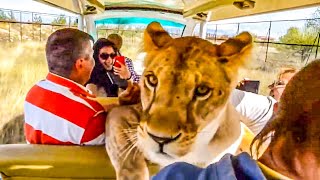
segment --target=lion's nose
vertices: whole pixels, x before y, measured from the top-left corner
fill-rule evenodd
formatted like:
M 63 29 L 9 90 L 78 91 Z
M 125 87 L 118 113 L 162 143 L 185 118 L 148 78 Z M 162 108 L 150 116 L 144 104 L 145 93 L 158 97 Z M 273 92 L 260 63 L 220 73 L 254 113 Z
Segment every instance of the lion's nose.
M 181 135 L 181 134 L 180 132 L 177 136 L 173 137 L 159 137 L 152 134 L 148 132 L 148 134 L 152 139 L 158 143 L 163 145 L 166 144 L 170 143 L 178 139 Z

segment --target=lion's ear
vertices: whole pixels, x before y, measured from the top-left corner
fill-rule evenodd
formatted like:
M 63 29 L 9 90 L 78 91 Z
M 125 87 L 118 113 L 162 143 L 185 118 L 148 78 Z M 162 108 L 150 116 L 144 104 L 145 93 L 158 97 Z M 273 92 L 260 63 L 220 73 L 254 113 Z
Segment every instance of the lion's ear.
M 230 66 L 238 67 L 243 65 L 249 56 L 250 56 L 252 47 L 252 36 L 247 32 L 243 32 L 233 38 L 231 38 L 224 42 L 218 46 L 218 54 L 219 56 L 218 61 L 224 64 L 226 64 Z
M 147 27 L 145 31 L 144 32 L 144 51 L 147 52 L 151 51 L 152 50 L 160 48 L 167 44 L 167 43 L 171 41 L 172 37 L 168 34 L 158 22 L 151 22 Z

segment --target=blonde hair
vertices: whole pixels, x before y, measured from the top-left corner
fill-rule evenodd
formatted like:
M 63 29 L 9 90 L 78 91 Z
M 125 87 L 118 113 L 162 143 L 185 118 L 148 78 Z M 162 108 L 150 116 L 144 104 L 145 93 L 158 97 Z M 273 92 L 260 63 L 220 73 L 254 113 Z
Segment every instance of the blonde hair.
M 279 73 L 278 73 L 277 77 L 278 81 L 284 74 L 290 73 L 295 74 L 299 71 L 295 68 L 293 67 L 283 67 L 285 68 L 281 68 Z
M 123 41 L 121 36 L 117 34 L 110 34 L 107 38 L 108 40 L 114 43 L 116 48 L 119 50 L 121 49 L 122 45 L 122 43 Z

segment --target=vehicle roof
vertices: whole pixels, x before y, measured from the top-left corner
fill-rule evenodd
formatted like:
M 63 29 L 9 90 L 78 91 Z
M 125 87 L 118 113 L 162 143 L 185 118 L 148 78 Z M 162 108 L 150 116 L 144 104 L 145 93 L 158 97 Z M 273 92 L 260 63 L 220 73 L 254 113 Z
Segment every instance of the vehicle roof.
M 185 17 L 189 17 L 207 21 L 213 21 L 232 18 L 278 11 L 316 6 L 320 6 L 320 0 L 66 0 L 34 0 L 36 1 L 45 3 L 79 14 L 86 14 L 90 13 L 95 14 L 99 14 L 109 10 L 120 9 L 147 9 L 155 11 L 160 11 L 181 14 Z

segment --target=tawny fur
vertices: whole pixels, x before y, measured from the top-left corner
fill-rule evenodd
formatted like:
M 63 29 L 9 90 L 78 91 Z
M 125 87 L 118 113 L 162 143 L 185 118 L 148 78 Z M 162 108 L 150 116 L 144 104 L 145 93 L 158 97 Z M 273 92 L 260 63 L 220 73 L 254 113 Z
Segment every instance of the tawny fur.
M 147 54 L 145 60 L 145 69 L 140 81 L 141 99 L 141 104 L 129 106 L 123 106 L 112 109 L 107 118 L 106 129 L 106 149 L 117 174 L 117 179 L 149 179 L 149 174 L 145 158 L 161 166 L 167 165 L 177 161 L 185 161 L 200 166 L 205 166 L 217 160 L 226 152 L 235 153 L 241 137 L 240 115 L 235 110 L 233 106 L 229 104 L 229 95 L 236 85 L 237 75 L 238 70 L 248 59 L 252 45 L 252 38 L 250 34 L 245 32 L 219 45 L 212 44 L 205 40 L 194 37 L 185 37 L 174 39 L 157 23 L 150 23 L 145 31 L 144 38 L 144 49 Z M 231 149 L 228 147 L 235 144 Z

